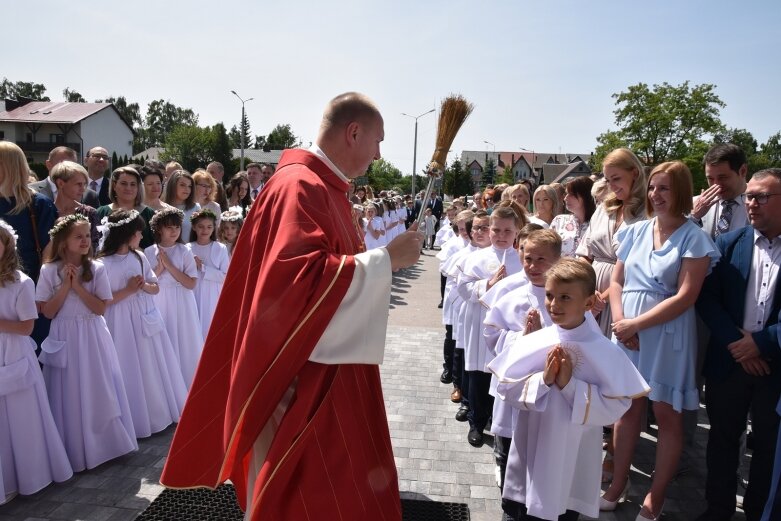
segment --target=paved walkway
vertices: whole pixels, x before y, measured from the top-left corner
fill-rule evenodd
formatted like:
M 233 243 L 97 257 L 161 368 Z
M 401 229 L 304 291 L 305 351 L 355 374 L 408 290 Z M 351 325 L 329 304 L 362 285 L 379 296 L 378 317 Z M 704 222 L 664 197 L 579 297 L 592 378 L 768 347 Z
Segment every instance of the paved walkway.
M 382 367 L 383 386 L 391 434 L 403 497 L 468 503 L 473 521 L 501 521 L 500 495 L 494 480 L 494 464 L 490 442 L 480 448 L 471 447 L 466 440 L 468 426 L 453 419 L 458 406 L 449 401 L 450 386 L 439 383 L 443 332 L 436 304 L 439 300 L 439 278 L 436 259 L 426 251 L 419 265 L 394 275 L 385 361 Z M 70 521 L 74 520 L 121 521 L 134 519 L 162 490 L 158 480 L 173 433 L 173 427 L 141 442 L 139 452 L 115 460 L 90 471 L 80 473 L 66 483 L 56 484 L 30 497 L 20 497 L 0 508 L 0 521 Z M 670 489 L 664 519 L 671 521 L 691 521 L 703 508 L 704 448 L 708 425 L 702 410 L 697 440 L 700 449 L 691 471 L 677 480 Z M 638 504 L 650 484 L 649 476 L 653 466 L 654 438 L 644 433 L 638 448 L 628 501 L 614 513 L 604 513 L 599 519 L 607 521 L 633 521 L 639 509 Z M 734 519 L 739 521 L 745 518 L 740 513 Z

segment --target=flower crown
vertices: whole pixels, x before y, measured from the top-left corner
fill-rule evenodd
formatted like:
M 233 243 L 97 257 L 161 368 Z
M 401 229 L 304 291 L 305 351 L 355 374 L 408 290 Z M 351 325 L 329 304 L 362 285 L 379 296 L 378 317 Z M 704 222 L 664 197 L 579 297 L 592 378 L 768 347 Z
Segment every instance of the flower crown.
M 240 206 L 233 206 L 226 211 L 221 214 L 221 222 L 231 222 L 243 221 L 244 218 L 243 213 L 243 208 Z
M 57 220 L 52 228 L 48 231 L 49 237 L 53 239 L 57 235 L 68 228 L 72 224 L 77 223 L 75 222 L 79 221 L 90 224 L 89 223 L 88 219 L 84 216 L 78 213 L 75 213 L 62 217 Z
M 158 232 L 159 225 L 158 223 L 165 218 L 175 215 L 179 217 L 180 223 L 184 221 L 184 212 L 178 208 L 172 207 L 167 207 L 155 213 L 151 219 L 149 224 L 153 232 L 156 233 Z
M 193 213 L 190 217 L 190 222 L 193 223 L 197 220 L 201 218 L 208 218 L 217 221 L 218 217 L 211 209 L 206 208 Z
M 18 237 L 14 228 L 4 220 L 0 219 L 0 227 L 8 232 L 11 237 L 11 242 L 15 249 Z
M 135 220 L 140 214 L 136 209 L 130 209 L 128 217 L 116 222 L 110 222 L 107 216 L 103 217 L 101 221 L 101 226 L 107 229 L 115 228 L 123 226 L 128 224 Z

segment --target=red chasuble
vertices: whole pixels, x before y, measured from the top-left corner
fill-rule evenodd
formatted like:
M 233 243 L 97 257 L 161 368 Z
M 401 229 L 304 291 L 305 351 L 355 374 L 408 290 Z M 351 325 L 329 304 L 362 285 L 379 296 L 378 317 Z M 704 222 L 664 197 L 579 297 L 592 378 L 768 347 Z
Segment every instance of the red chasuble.
M 296 393 L 279 427 L 254 488 L 252 520 L 401 520 L 397 477 L 383 401 L 378 365 L 325 365 L 307 361 L 351 284 L 355 266 L 353 256 L 363 249 L 363 241 L 352 222 L 351 205 L 345 195 L 349 186 L 312 153 L 302 150 L 284 151 L 278 169 L 253 206 L 242 229 L 183 414 L 172 443 L 160 483 L 172 488 L 216 487 L 229 478 L 234 483 L 240 503 L 246 510 L 247 471 L 253 444 L 290 384 L 296 382 Z

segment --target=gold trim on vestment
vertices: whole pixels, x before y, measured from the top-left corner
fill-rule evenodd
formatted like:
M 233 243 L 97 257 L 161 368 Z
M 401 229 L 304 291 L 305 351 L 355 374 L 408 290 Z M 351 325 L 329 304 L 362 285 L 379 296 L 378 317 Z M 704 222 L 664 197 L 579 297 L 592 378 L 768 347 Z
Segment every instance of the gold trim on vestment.
M 339 277 L 346 261 L 348 255 L 343 255 L 339 266 L 332 281 L 312 308 L 300 322 L 285 342 L 265 373 L 267 374 L 271 369 L 296 335 L 310 318 L 315 311 L 330 292 L 335 283 Z M 226 448 L 225 455 L 218 477 L 218 481 L 222 477 L 224 469 L 234 441 L 238 425 L 241 424 L 247 408 L 266 375 L 260 378 L 260 379 L 243 405 L 241 412 L 231 435 L 228 446 Z
M 587 383 L 588 388 L 587 390 L 586 405 L 582 425 L 585 425 L 587 421 L 589 415 L 591 402 L 592 388 L 591 384 Z

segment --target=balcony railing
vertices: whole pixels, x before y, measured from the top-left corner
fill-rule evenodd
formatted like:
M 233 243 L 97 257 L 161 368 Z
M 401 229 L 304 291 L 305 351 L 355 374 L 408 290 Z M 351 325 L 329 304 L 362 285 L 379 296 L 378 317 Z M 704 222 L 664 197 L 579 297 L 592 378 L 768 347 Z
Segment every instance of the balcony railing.
M 17 141 L 16 143 L 24 152 L 31 153 L 47 153 L 57 146 L 66 146 L 76 151 L 80 156 L 81 152 L 81 143 L 61 143 L 39 142 Z

